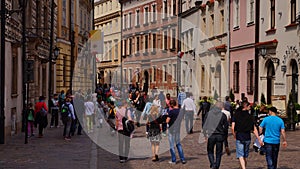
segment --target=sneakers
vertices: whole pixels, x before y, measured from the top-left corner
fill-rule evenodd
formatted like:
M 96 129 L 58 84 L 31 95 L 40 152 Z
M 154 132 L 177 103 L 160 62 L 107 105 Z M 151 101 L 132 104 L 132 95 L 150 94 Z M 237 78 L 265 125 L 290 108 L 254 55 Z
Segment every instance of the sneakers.
M 119 163 L 125 163 L 125 160 L 123 159 L 119 161 L 121 162 Z
M 50 128 L 51 128 L 55 127 L 51 125 Z
M 231 155 L 231 153 L 229 149 L 229 147 L 225 147 L 226 154 L 229 156 Z
M 69 137 L 64 137 L 64 140 L 69 141 L 72 139 Z
M 174 165 L 176 164 L 176 162 L 170 161 L 167 163 Z
M 186 164 L 187 162 L 184 160 L 181 161 L 182 164 Z
M 164 137 L 166 137 L 167 136 L 165 132 L 163 132 L 162 135 Z

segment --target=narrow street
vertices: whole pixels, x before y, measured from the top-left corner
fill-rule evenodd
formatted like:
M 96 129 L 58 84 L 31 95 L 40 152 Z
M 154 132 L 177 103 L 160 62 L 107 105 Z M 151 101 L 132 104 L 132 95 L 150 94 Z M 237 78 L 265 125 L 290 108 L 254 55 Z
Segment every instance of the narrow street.
M 93 143 L 89 137 L 85 133 L 79 136 L 75 135 L 70 142 L 63 140 L 62 133 L 63 128 L 47 128 L 43 138 L 31 137 L 28 144 L 24 144 L 24 137 L 23 133 L 9 139 L 5 145 L 0 145 L 0 169 L 17 168 L 27 168 L 36 169 L 40 168 L 55 169 L 60 168 L 81 169 L 85 168 L 96 169 L 119 169 L 123 168 L 130 169 L 145 169 L 162 168 L 166 169 L 170 168 L 197 169 L 205 169 L 209 168 L 209 164 L 206 152 L 206 143 L 198 143 L 200 131 L 200 120 L 196 120 L 194 134 L 188 135 L 183 139 L 182 143 L 185 155 L 187 160 L 187 164 L 183 165 L 178 160 L 176 165 L 169 164 L 170 156 L 168 149 L 167 137 L 164 137 L 161 144 L 161 153 L 159 156 L 160 162 L 152 162 L 150 157 L 151 153 L 149 142 L 144 137 L 145 126 L 139 128 L 135 133 L 135 137 L 131 140 L 131 149 L 130 155 L 136 154 L 139 150 L 139 146 L 148 146 L 148 152 L 138 152 L 147 155 L 140 158 L 134 157 L 129 159 L 127 163 L 120 164 L 118 156 L 107 151 Z M 288 148 L 280 150 L 278 169 L 299 169 L 298 161 L 300 160 L 299 154 L 300 150 L 299 142 L 300 138 L 300 128 L 298 127 L 296 131 L 287 131 Z M 239 169 L 238 161 L 235 157 L 235 144 L 231 133 L 229 139 L 231 156 L 223 155 L 221 164 L 221 168 L 228 169 Z M 265 157 L 258 154 L 251 149 L 250 156 L 248 162 L 248 169 L 262 169 L 266 168 Z M 107 128 L 97 128 L 93 131 L 101 134 L 91 138 L 100 137 L 111 137 L 105 140 L 117 139 L 116 135 L 112 137 L 110 135 L 106 136 L 101 133 Z M 144 139 L 144 142 L 136 142 L 137 139 Z M 140 150 L 145 151 L 145 148 Z

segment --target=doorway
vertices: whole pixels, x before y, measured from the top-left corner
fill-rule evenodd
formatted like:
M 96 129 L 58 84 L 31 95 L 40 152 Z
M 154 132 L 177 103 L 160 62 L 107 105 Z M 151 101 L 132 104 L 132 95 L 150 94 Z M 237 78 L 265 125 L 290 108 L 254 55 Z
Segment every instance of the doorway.
M 270 60 L 268 60 L 266 64 L 267 68 L 267 104 L 271 104 L 271 98 L 273 91 L 273 80 L 275 76 L 275 70 L 273 62 Z
M 292 88 L 291 90 L 293 98 L 295 102 L 298 102 L 298 68 L 297 63 L 295 59 L 293 59 L 291 60 L 292 76 Z

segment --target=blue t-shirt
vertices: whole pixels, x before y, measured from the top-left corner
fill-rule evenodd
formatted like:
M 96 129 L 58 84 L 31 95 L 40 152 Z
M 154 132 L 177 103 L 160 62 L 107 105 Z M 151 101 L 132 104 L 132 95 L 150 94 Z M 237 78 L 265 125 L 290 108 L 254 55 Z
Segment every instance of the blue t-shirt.
M 280 144 L 280 139 L 281 129 L 284 129 L 284 123 L 282 119 L 280 117 L 276 116 L 269 116 L 265 118 L 264 118 L 261 124 L 260 123 L 260 127 L 265 128 L 265 133 L 264 142 L 271 144 Z

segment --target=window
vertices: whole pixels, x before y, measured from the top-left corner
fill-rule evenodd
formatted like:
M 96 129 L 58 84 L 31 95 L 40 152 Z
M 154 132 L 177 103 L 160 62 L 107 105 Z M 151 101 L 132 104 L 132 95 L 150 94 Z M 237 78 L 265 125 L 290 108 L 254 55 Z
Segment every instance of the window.
M 164 41 L 163 45 L 163 49 L 165 50 L 169 49 L 167 47 L 168 36 L 167 35 L 167 31 L 164 31 L 164 39 L 163 43 Z
M 17 94 L 18 90 L 18 59 L 17 55 L 18 57 L 18 52 L 16 47 L 12 47 L 12 71 L 11 69 L 12 73 L 12 83 L 11 94 Z
M 249 60 L 247 64 L 247 93 L 249 94 L 253 94 L 253 88 L 254 84 L 253 86 L 254 78 L 254 73 L 253 60 Z
M 175 44 L 176 46 L 176 29 L 172 29 L 172 49 L 175 49 L 176 48 Z
M 249 8 L 248 17 L 248 23 L 254 23 L 255 8 L 254 0 L 247 0 L 250 1 L 249 3 L 249 7 L 248 10 Z
M 123 30 L 124 29 L 128 28 L 127 27 L 126 25 L 127 25 L 126 21 L 127 23 L 127 15 L 124 15 L 123 19 L 124 18 Z
M 110 62 L 112 59 L 112 41 L 111 41 L 108 43 L 109 47 L 108 45 L 109 58 Z
M 145 35 L 145 45 L 144 45 L 145 47 L 145 51 L 147 54 L 148 50 L 148 35 Z
M 173 71 L 172 75 L 173 77 L 173 81 L 177 81 L 177 65 L 175 64 L 173 64 Z
M 206 20 L 205 16 L 202 20 L 202 31 L 205 35 L 206 31 Z
M 152 35 L 152 48 L 154 52 L 156 49 L 156 35 L 154 32 Z
M 221 10 L 220 13 L 220 22 L 221 20 L 220 27 L 220 33 L 223 34 L 224 32 L 224 10 Z
M 271 0 L 270 3 L 271 4 L 270 13 L 271 14 L 270 17 L 270 23 L 271 29 L 274 29 L 275 27 L 275 0 Z
M 296 0 L 292 0 L 290 1 L 291 5 L 291 23 L 296 23 Z
M 119 54 L 118 49 L 118 39 L 115 39 L 114 41 L 115 45 L 114 54 L 114 59 L 117 60 L 118 58 L 118 52 Z
M 168 16 L 168 11 L 167 0 L 164 0 L 163 5 L 164 9 L 164 13 L 163 18 L 167 18 Z
M 210 25 L 211 29 L 210 30 L 210 35 L 213 36 L 214 34 L 214 15 L 212 15 L 214 14 L 210 15 L 211 22 Z
M 132 81 L 132 69 L 129 69 L 128 75 L 129 79 L 130 80 L 128 80 L 130 84 Z
M 151 81 L 155 82 L 157 77 L 157 70 L 156 66 L 153 66 L 152 68 L 153 74 L 152 78 L 153 76 L 153 80 Z
M 153 22 L 156 21 L 156 4 L 152 5 L 152 20 Z
M 240 4 L 239 0 L 234 0 L 234 10 L 233 8 L 234 12 L 234 26 L 233 24 L 234 28 L 238 28 L 239 27 L 239 23 L 240 15 L 239 17 L 240 13 Z
M 140 25 L 140 13 L 139 15 L 140 11 L 138 10 L 136 10 L 136 26 Z
M 136 52 L 139 53 L 140 47 L 140 37 L 138 35 L 136 38 Z
M 128 22 L 128 28 L 131 28 L 132 26 L 132 19 L 131 21 L 132 17 L 132 14 L 130 12 L 128 15 L 128 20 L 129 24 Z
M 128 55 L 127 54 L 127 40 L 126 39 L 123 41 L 124 43 L 123 57 L 124 56 Z
M 148 24 L 149 11 L 149 7 L 145 7 L 144 10 L 144 24 Z
M 189 44 L 190 42 L 189 46 L 189 50 L 192 50 L 193 48 L 193 30 L 192 28 L 189 32 L 189 37 L 190 35 L 189 40 Z
M 176 0 L 173 0 L 173 16 L 176 16 Z
M 204 91 L 205 89 L 205 67 L 206 66 L 202 65 L 201 70 L 201 91 L 205 92 Z
M 45 5 L 44 10 L 44 26 L 45 30 L 44 33 L 45 31 L 44 36 L 48 36 L 48 32 L 49 28 L 48 19 L 49 15 L 48 14 L 48 9 Z
M 234 62 L 233 73 L 233 89 L 235 93 L 238 93 L 239 91 L 239 62 Z
M 112 10 L 112 1 L 108 2 L 110 3 L 110 10 Z
M 62 26 L 66 26 L 66 8 L 67 4 L 66 6 L 66 0 L 63 0 L 62 5 Z
M 129 55 L 132 55 L 132 38 L 130 38 L 129 41 Z
M 127 83 L 127 70 L 125 69 L 123 69 L 123 82 L 126 83 Z
M 189 85 L 192 86 L 192 77 L 193 73 L 192 69 L 190 69 L 189 76 Z
M 167 65 L 163 65 L 163 81 L 167 81 L 167 76 L 168 74 L 167 69 Z

